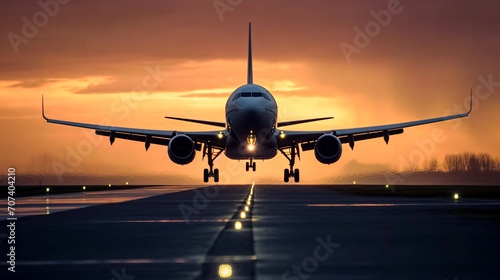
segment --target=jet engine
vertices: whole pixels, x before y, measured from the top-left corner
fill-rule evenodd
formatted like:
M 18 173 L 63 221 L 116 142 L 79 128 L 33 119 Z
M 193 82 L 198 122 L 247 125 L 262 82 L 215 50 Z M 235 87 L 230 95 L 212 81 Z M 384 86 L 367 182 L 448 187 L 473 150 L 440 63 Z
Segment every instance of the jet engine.
M 175 163 L 180 165 L 184 165 L 190 163 L 194 160 L 195 154 L 195 146 L 193 140 L 189 137 L 185 135 L 181 134 L 175 136 L 169 141 L 168 150 L 168 155 L 171 160 Z
M 339 160 L 342 153 L 342 145 L 340 141 L 336 136 L 329 134 L 325 134 L 320 136 L 316 142 L 314 149 L 315 151 L 315 156 L 318 161 L 324 164 L 330 164 L 334 163 Z

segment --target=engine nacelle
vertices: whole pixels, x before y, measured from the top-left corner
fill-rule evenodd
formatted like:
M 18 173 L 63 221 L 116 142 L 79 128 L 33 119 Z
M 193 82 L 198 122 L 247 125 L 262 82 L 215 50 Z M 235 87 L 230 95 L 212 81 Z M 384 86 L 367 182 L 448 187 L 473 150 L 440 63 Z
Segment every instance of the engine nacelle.
M 194 160 L 195 154 L 195 146 L 193 140 L 189 137 L 185 135 L 182 134 L 174 136 L 169 142 L 168 149 L 168 155 L 172 162 L 180 165 L 184 165 L 190 163 Z
M 340 141 L 336 136 L 329 134 L 325 134 L 320 136 L 316 142 L 314 150 L 315 150 L 315 156 L 318 161 L 324 164 L 330 164 L 334 163 L 339 160 L 342 153 L 342 145 Z

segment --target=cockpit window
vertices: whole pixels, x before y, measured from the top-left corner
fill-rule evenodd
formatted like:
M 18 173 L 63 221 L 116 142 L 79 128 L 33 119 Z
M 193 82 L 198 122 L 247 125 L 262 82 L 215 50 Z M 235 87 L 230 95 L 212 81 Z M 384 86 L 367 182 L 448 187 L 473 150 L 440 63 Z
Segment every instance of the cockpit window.
M 236 94 L 232 101 L 234 101 L 241 97 L 259 97 L 263 97 L 267 100 L 270 101 L 270 98 L 265 93 L 261 92 L 243 92 Z
M 264 97 L 266 100 L 271 101 L 269 97 L 266 93 L 263 93 L 259 92 L 260 96 Z

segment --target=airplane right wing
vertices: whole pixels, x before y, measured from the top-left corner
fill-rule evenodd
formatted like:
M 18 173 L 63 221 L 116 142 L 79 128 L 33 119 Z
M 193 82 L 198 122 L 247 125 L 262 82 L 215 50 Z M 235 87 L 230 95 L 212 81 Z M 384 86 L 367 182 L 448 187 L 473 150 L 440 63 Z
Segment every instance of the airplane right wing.
M 337 129 L 326 131 L 290 131 L 282 130 L 278 137 L 279 148 L 288 148 L 293 145 L 302 144 L 302 150 L 311 150 L 313 149 L 317 139 L 324 134 L 330 134 L 337 137 L 342 144 L 347 143 L 353 148 L 354 146 L 354 142 L 357 141 L 383 137 L 387 144 L 389 140 L 389 136 L 403 133 L 405 128 L 415 126 L 439 122 L 449 120 L 467 117 L 472 111 L 472 93 L 471 91 L 470 107 L 468 112 L 464 113 L 420 120 L 392 124 L 344 129 Z

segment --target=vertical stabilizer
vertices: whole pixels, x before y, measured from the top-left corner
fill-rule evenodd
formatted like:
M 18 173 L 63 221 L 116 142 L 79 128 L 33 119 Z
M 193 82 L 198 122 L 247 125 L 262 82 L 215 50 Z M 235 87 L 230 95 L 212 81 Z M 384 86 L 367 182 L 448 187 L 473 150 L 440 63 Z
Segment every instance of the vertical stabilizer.
M 253 84 L 253 74 L 252 55 L 252 43 L 251 26 L 251 22 L 249 22 L 249 29 L 248 48 L 248 60 L 247 79 L 247 84 Z

